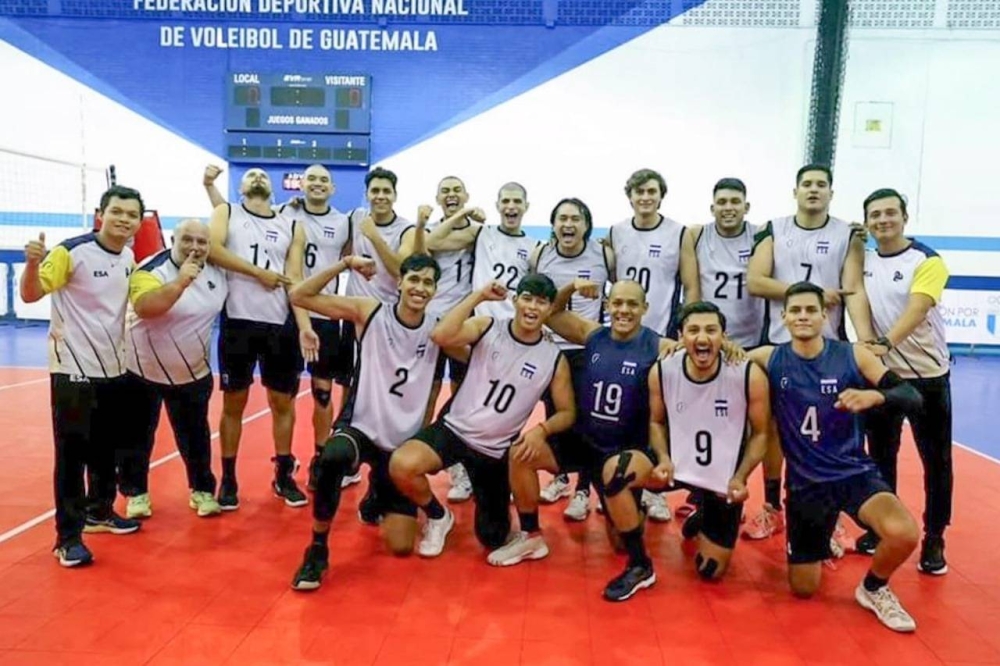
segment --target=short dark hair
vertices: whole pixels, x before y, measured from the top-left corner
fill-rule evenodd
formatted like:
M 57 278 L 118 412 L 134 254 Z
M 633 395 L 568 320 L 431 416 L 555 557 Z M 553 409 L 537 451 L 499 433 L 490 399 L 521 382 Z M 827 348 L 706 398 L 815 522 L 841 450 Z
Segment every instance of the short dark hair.
M 826 174 L 828 183 L 831 187 L 833 184 L 833 177 L 831 168 L 827 165 L 818 163 L 811 163 L 803 166 L 799 169 L 796 175 L 796 188 L 799 184 L 804 174 L 811 171 L 820 171 Z
M 523 293 L 545 298 L 551 302 L 555 300 L 557 293 L 557 289 L 553 281 L 547 275 L 536 273 L 525 275 L 519 282 L 516 291 L 517 296 Z
M 424 254 L 419 253 L 411 254 L 402 261 L 400 267 L 400 278 L 404 277 L 407 273 L 420 271 L 427 268 L 432 268 L 434 273 L 434 280 L 436 284 L 439 280 L 441 275 L 441 269 L 439 264 L 430 254 Z
M 727 321 L 725 315 L 715 304 L 705 301 L 696 301 L 684 305 L 678 314 L 678 327 L 682 331 L 687 319 L 691 316 L 697 314 L 714 314 L 718 317 L 722 331 L 726 332 Z
M 667 184 L 663 176 L 658 172 L 651 169 L 645 168 L 636 171 L 630 176 L 626 183 L 624 190 L 626 195 L 630 196 L 633 189 L 650 180 L 655 180 L 659 185 L 661 197 L 666 196 L 667 192 Z
M 527 195 L 526 188 L 518 182 L 511 181 L 506 183 L 499 188 L 497 195 L 497 199 L 500 199 L 504 190 L 519 190 L 522 194 L 525 201 L 527 201 Z
M 907 203 L 903 195 L 893 188 L 879 188 L 867 196 L 863 203 L 863 210 L 864 212 L 863 219 L 867 219 L 868 207 L 873 201 L 885 198 L 893 197 L 897 198 L 900 204 L 900 208 L 901 212 L 904 216 L 908 216 L 907 209 Z
M 459 177 L 453 175 L 449 175 L 440 179 L 438 185 L 438 189 L 440 189 L 440 185 L 446 180 L 457 180 L 462 186 L 464 190 L 466 188 L 464 181 Z
M 144 215 L 145 209 L 143 200 L 138 190 L 120 185 L 113 185 L 103 193 L 100 199 L 99 208 L 102 213 L 108 206 L 112 198 L 117 198 L 123 200 L 134 200 L 138 201 L 140 209 L 140 216 Z
M 745 197 L 747 192 L 746 187 L 743 181 L 734 177 L 727 177 L 719 180 L 713 187 L 713 197 L 720 190 L 733 190 L 741 192 Z
M 376 167 L 365 175 L 364 180 L 366 190 L 373 179 L 385 179 L 391 182 L 394 191 L 396 191 L 397 183 L 398 178 L 396 174 L 390 170 L 380 167 Z
M 588 206 L 582 200 L 575 198 L 563 198 L 554 206 L 550 215 L 550 225 L 554 226 L 558 209 L 563 205 L 568 203 L 577 207 L 586 222 L 587 228 L 584 234 L 584 241 L 587 242 L 592 234 L 593 228 L 592 215 Z
M 788 301 L 793 296 L 801 294 L 813 294 L 817 296 L 821 308 L 825 308 L 825 297 L 823 289 L 817 285 L 810 282 L 801 281 L 793 284 L 786 290 L 783 301 L 783 307 L 787 308 Z

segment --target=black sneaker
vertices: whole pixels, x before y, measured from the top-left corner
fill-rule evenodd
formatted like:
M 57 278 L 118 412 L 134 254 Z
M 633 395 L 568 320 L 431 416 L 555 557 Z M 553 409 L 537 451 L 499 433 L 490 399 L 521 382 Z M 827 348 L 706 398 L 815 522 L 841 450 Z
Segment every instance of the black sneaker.
M 119 535 L 131 534 L 137 531 L 141 528 L 141 524 L 138 520 L 125 518 L 113 512 L 111 512 L 107 517 L 100 517 L 88 514 L 85 519 L 85 524 L 83 530 L 85 534 L 108 533 Z
M 873 555 L 879 543 L 879 537 L 873 532 L 867 531 L 855 541 L 855 552 L 865 555 Z
M 308 469 L 307 492 L 315 492 L 318 486 L 318 476 L 320 455 L 314 455 L 311 460 Z
M 652 586 L 656 581 L 656 577 L 651 565 L 629 565 L 622 574 L 610 581 L 603 592 L 606 600 L 619 602 L 627 600 L 639 590 Z
M 298 591 L 310 591 L 318 589 L 321 585 L 321 580 L 328 567 L 329 547 L 313 544 L 306 549 L 303 562 L 294 577 L 291 586 Z
M 703 516 L 697 505 L 694 505 L 694 509 L 685 520 L 681 529 L 682 535 L 684 539 L 694 539 L 701 531 L 703 523 Z
M 383 515 L 379 509 L 377 500 L 373 486 L 369 484 L 369 489 L 359 504 L 358 513 L 359 520 L 366 525 L 377 526 L 380 524 Z
M 918 564 L 918 570 L 922 573 L 930 575 L 945 575 L 948 571 L 948 566 L 944 556 L 944 541 L 943 537 L 926 535 L 924 538 L 921 550 L 921 555 Z
M 74 540 L 72 541 L 67 541 L 57 545 L 53 551 L 53 555 L 59 560 L 59 564 L 64 567 L 73 567 L 92 564 L 93 560 L 92 554 L 80 540 Z
M 308 505 L 309 501 L 307 497 L 300 489 L 294 479 L 290 476 L 275 478 L 272 483 L 272 488 L 276 497 L 284 499 L 286 505 L 292 507 L 303 507 Z
M 224 477 L 220 485 L 217 501 L 222 511 L 234 511 L 238 509 L 240 505 L 238 494 L 238 485 L 235 479 L 228 479 Z

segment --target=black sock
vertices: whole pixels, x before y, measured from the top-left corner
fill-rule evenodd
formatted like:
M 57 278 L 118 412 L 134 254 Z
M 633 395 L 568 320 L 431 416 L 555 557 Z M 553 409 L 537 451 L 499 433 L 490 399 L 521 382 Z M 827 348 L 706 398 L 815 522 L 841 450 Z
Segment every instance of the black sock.
M 641 566 L 647 567 L 651 566 L 651 561 L 648 556 L 644 545 L 642 525 L 626 532 L 620 532 L 619 535 L 623 543 L 628 554 L 628 567 Z
M 294 468 L 294 457 L 290 454 L 279 454 L 275 456 L 276 468 L 276 477 L 285 478 L 290 477 Z
M 781 510 L 781 479 L 765 479 L 765 502 L 769 504 L 769 505 L 776 510 Z
M 888 581 L 887 579 L 883 579 L 876 576 L 869 570 L 863 581 L 864 588 L 869 592 L 874 592 L 887 585 Z
M 538 511 L 537 510 L 530 512 L 518 512 L 520 526 L 521 530 L 530 534 L 540 531 L 539 522 Z
M 429 519 L 438 520 L 446 516 L 444 507 L 439 502 L 433 495 L 429 503 L 422 507 L 423 510 Z
M 315 445 L 314 452 L 317 457 L 321 455 L 323 451 L 325 446 L 325 441 L 324 443 Z
M 236 479 L 236 456 L 232 457 L 222 457 L 223 482 L 227 481 L 235 483 Z
M 313 531 L 312 538 L 312 546 L 319 546 L 323 548 L 327 548 L 328 542 L 329 530 L 323 532 L 319 532 Z

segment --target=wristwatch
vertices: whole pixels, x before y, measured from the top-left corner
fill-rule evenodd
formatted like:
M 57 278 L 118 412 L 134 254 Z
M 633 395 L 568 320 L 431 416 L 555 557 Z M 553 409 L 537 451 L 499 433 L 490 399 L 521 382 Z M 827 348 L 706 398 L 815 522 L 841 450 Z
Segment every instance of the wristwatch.
M 887 336 L 883 336 L 875 340 L 876 345 L 884 346 L 888 350 L 893 350 L 894 346 Z

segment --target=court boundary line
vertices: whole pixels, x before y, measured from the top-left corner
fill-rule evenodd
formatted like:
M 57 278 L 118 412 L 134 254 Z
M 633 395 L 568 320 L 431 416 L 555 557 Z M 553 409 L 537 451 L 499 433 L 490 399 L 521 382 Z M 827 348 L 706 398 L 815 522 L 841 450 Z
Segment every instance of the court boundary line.
M 16 383 L 8 385 L 0 385 L 0 391 L 32 385 L 36 384 L 45 383 L 49 381 L 49 377 L 45 377 Z
M 977 456 L 989 461 L 1000 466 L 1000 459 L 992 457 L 991 455 L 984 453 L 968 445 L 953 440 L 954 445 Z
M 55 509 L 53 508 L 5 532 L 0 535 L 0 544 L 5 543 L 55 516 Z M 179 451 L 174 451 L 150 463 L 150 470 L 180 457 Z M 271 412 L 271 408 L 268 407 L 240 420 L 245 425 L 258 419 Z M 295 401 L 311 392 L 309 390 L 303 390 L 296 394 Z M 211 433 L 210 441 L 214 440 L 219 438 L 219 431 Z

